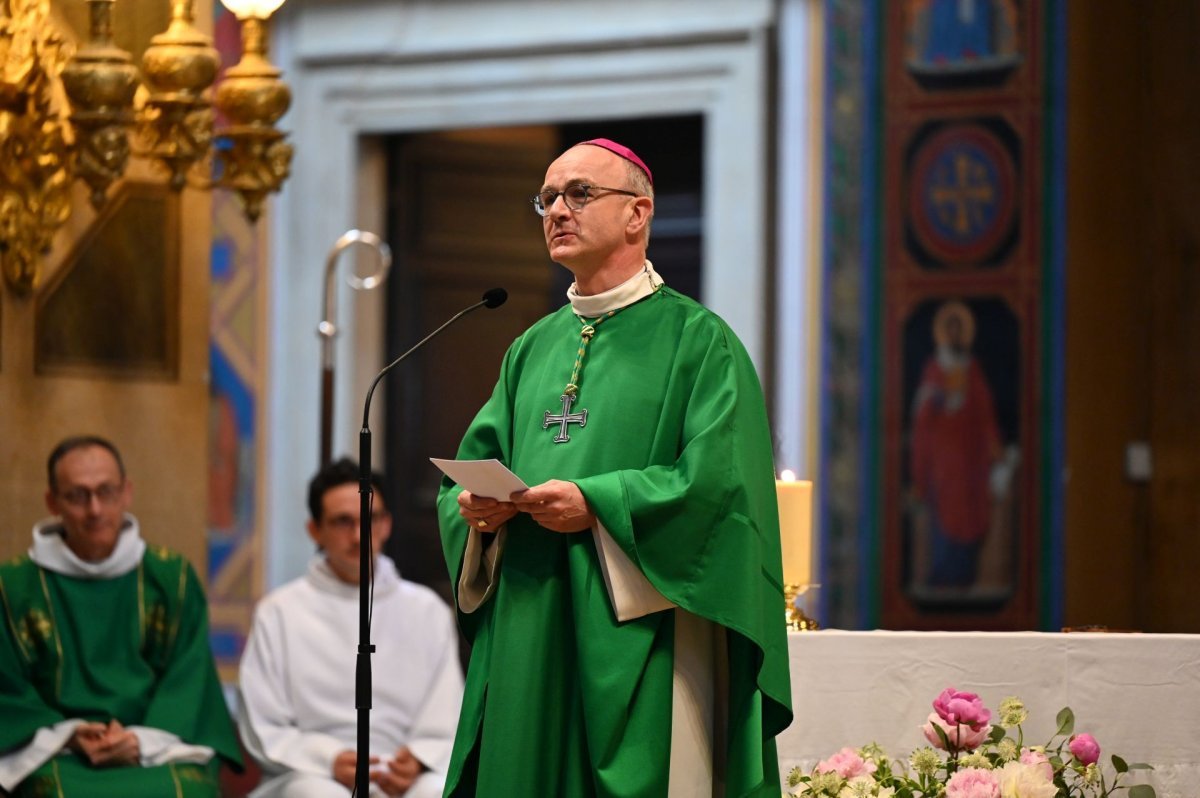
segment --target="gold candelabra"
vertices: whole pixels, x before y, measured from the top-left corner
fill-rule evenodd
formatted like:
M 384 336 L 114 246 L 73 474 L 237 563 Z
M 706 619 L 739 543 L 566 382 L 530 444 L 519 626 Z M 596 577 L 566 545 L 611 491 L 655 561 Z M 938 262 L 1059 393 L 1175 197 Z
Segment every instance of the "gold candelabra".
M 86 41 L 76 48 L 55 24 L 48 0 L 0 0 L 0 264 L 9 287 L 20 296 L 30 294 L 39 282 L 40 260 L 71 213 L 70 185 L 77 178 L 88 185 L 91 204 L 98 209 L 105 204 L 110 186 L 124 174 L 131 154 L 163 165 L 171 189 L 221 187 L 237 192 L 249 220 L 258 220 L 266 194 L 278 191 L 289 174 L 292 149 L 275 125 L 290 105 L 290 91 L 266 56 L 266 19 L 284 0 L 221 0 L 242 22 L 243 60 L 229 69 L 212 97 L 220 62 L 211 38 L 194 27 L 193 0 L 171 0 L 171 19 L 167 30 L 151 39 L 138 70 L 130 54 L 113 43 L 114 0 L 89 0 L 89 31 Z M 229 121 L 225 127 L 214 129 L 215 109 Z
M 817 630 L 821 627 L 816 620 L 807 615 L 797 602 L 798 598 L 810 587 L 816 586 L 791 583 L 784 586 L 785 606 L 785 615 L 787 626 L 790 631 L 806 631 Z

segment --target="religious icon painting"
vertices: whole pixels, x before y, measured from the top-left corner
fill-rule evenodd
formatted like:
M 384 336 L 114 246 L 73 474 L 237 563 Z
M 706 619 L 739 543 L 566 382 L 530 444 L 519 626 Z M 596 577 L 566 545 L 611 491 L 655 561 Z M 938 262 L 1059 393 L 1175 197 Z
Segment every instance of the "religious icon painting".
M 996 118 L 961 121 L 936 121 L 925 124 L 916 134 L 907 153 L 905 168 L 905 224 L 906 246 L 921 268 L 933 270 L 969 267 L 994 267 L 1006 258 L 1018 236 L 1019 143 L 1010 126 Z
M 834 486 L 822 498 L 824 611 L 833 623 L 853 628 L 1010 630 L 1052 627 L 1061 606 L 1061 515 L 1053 484 L 1061 463 L 1061 391 L 1055 376 L 1063 333 L 1060 317 L 1063 211 L 1054 183 L 1062 149 L 1062 96 L 1054 88 L 1066 43 L 1060 8 L 1027 0 L 830 0 L 830 117 L 827 281 L 837 286 L 826 341 L 830 355 L 828 452 L 822 465 Z
M 905 45 L 905 68 L 924 90 L 935 91 L 989 87 L 1002 84 L 1021 63 L 1020 30 L 1023 3 L 1018 0 L 907 0 L 904 7 Z
M 1018 569 L 1022 539 L 1021 486 L 1023 439 L 1020 319 L 1003 297 L 988 296 L 963 299 L 939 297 L 921 300 L 901 325 L 903 356 L 900 464 L 892 472 L 899 480 L 892 493 L 900 499 L 897 512 L 890 514 L 900 534 L 889 536 L 898 549 L 893 576 L 907 600 L 919 611 L 939 611 L 950 607 L 978 612 L 999 611 L 1014 597 L 1022 576 Z

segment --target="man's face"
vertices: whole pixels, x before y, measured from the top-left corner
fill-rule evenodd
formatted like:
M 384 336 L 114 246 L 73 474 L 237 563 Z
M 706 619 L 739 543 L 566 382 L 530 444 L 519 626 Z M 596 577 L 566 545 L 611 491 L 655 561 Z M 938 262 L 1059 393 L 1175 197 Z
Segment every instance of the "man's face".
M 603 264 L 608 255 L 626 243 L 626 230 L 629 220 L 629 208 L 635 198 L 623 194 L 594 191 L 591 198 L 580 210 L 570 210 L 562 197 L 556 198 L 543 218 L 544 235 L 551 259 L 579 275 L 581 269 L 588 273 Z M 585 183 L 589 185 L 631 190 L 624 161 L 617 155 L 597 146 L 582 145 L 571 148 L 549 166 L 542 190 L 560 191 L 573 184 Z
M 107 558 L 115 548 L 132 496 L 132 484 L 122 477 L 116 460 L 108 450 L 100 446 L 85 446 L 73 450 L 64 455 L 55 466 L 56 486 L 47 490 L 45 500 L 50 512 L 61 517 L 68 547 L 83 560 L 93 562 Z
M 320 521 L 308 521 L 308 530 L 311 537 L 321 548 L 332 570 L 342 581 L 352 584 L 359 584 L 360 496 L 357 483 L 345 483 L 326 491 L 322 498 L 322 512 Z M 372 557 L 377 556 L 391 533 L 391 518 L 377 493 L 373 496 Z

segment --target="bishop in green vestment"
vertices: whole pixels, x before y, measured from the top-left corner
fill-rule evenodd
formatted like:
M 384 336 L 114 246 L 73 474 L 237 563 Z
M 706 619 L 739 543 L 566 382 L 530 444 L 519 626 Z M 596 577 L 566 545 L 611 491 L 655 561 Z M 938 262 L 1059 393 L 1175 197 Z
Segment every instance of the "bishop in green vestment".
M 194 570 L 179 554 L 143 543 L 136 520 L 127 510 L 131 491 L 117 450 L 101 438 L 83 437 L 65 440 L 50 458 L 47 502 L 56 516 L 36 525 L 30 552 L 0 566 L 0 787 L 15 796 L 122 798 L 219 795 L 217 772 L 221 759 L 242 767 L 237 742 L 209 648 L 206 601 Z
M 572 147 L 551 165 L 534 207 L 543 215 L 549 254 L 575 274 L 569 305 L 539 321 L 511 345 L 492 396 L 474 419 L 459 449 L 459 460 L 497 458 L 532 488 L 511 497 L 479 497 L 446 479 L 438 499 L 443 546 L 454 583 L 461 626 L 473 646 L 446 796 L 779 796 L 780 786 L 774 738 L 791 720 L 777 512 L 771 441 L 761 388 L 752 364 L 737 337 L 720 318 L 665 285 L 644 255 L 653 203 L 649 168 L 630 150 L 605 139 Z

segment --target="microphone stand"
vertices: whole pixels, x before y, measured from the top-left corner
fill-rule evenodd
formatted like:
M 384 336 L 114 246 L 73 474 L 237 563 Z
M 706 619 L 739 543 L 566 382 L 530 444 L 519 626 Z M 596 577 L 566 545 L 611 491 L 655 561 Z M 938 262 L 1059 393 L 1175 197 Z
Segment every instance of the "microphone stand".
M 374 379 L 365 397 L 362 427 L 359 435 L 360 495 L 359 620 L 359 643 L 357 648 L 355 701 L 357 712 L 357 740 L 354 797 L 366 798 L 369 791 L 369 758 L 370 754 L 369 717 L 372 701 L 372 673 L 370 656 L 376 649 L 370 642 L 370 592 L 372 557 L 372 526 L 371 510 L 373 495 L 371 480 L 371 432 L 369 428 L 369 414 L 373 392 L 384 376 L 427 342 L 465 315 L 481 307 L 496 308 L 507 300 L 507 292 L 501 288 L 493 288 L 486 292 L 480 301 L 460 311 L 381 370 Z

